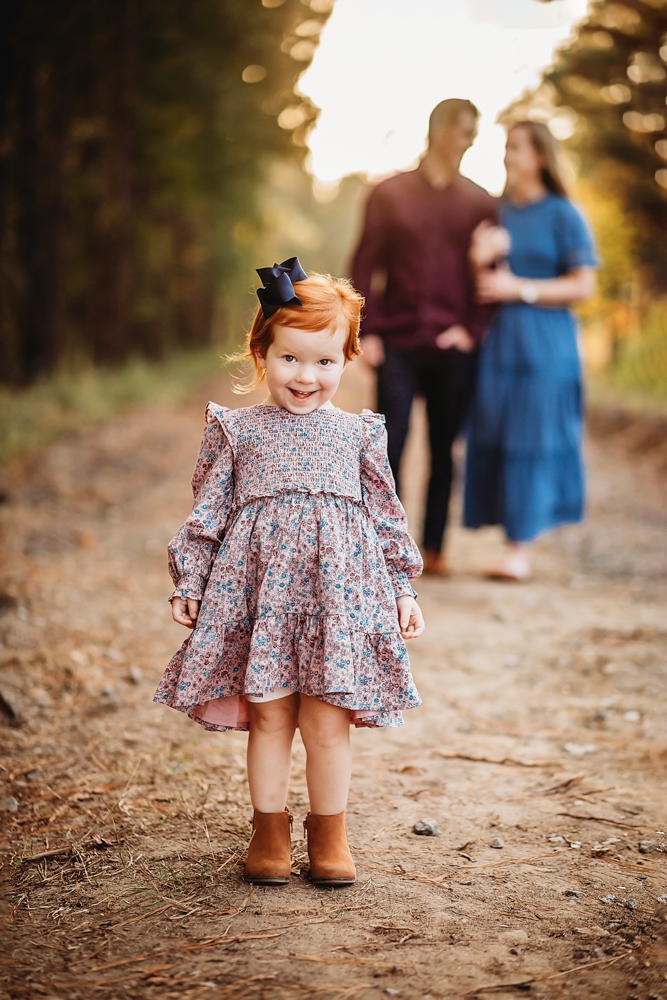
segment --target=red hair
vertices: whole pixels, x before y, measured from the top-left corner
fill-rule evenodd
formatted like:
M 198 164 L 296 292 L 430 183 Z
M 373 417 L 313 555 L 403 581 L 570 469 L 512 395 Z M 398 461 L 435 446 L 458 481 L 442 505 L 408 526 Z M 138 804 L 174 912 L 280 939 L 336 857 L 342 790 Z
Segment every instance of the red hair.
M 330 327 L 337 329 L 347 327 L 347 336 L 344 347 L 344 355 L 347 361 L 362 353 L 359 343 L 360 320 L 364 299 L 354 288 L 349 280 L 312 272 L 307 278 L 295 284 L 295 292 L 303 305 L 287 305 L 280 308 L 269 317 L 265 317 L 260 306 L 257 311 L 242 352 L 230 358 L 229 362 L 251 360 L 254 370 L 250 382 L 244 385 L 235 385 L 235 392 L 247 392 L 259 387 L 266 377 L 266 370 L 258 364 L 257 356 L 264 358 L 274 339 L 274 326 L 290 327 L 302 330 L 323 331 Z

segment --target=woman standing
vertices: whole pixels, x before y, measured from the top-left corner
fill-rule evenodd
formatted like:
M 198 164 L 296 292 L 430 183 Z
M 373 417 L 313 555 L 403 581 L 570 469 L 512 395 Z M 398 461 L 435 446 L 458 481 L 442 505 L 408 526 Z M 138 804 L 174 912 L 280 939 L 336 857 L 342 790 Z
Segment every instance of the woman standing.
M 505 528 L 509 545 L 505 560 L 488 574 L 495 578 L 525 581 L 532 576 L 531 543 L 539 534 L 561 524 L 581 521 L 584 503 L 584 476 L 582 458 L 582 388 L 575 319 L 569 307 L 590 297 L 594 292 L 596 255 L 589 229 L 568 197 L 559 163 L 557 145 L 546 125 L 528 120 L 515 125 L 509 132 L 505 158 L 507 180 L 500 217 L 511 242 L 506 264 L 493 270 L 487 268 L 499 254 L 503 233 L 490 227 L 479 232 L 472 254 L 478 269 L 478 300 L 502 304 L 480 354 L 478 378 L 471 414 L 466 467 L 464 522 L 470 528 L 499 524 Z

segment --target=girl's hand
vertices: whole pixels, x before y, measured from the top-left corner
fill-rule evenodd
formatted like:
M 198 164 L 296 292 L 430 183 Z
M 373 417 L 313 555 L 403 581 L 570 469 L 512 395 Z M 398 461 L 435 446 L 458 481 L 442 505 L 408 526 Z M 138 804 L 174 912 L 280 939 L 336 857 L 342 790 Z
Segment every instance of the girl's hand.
M 173 619 L 178 623 L 188 628 L 193 629 L 196 627 L 198 614 L 200 605 L 200 601 L 177 596 L 171 602 Z
M 406 640 L 416 638 L 424 631 L 424 620 L 420 609 L 415 599 L 407 594 L 396 598 L 400 631 L 402 637 Z
M 520 292 L 523 281 L 506 268 L 499 268 L 492 271 L 482 271 L 477 278 L 477 301 L 481 303 L 506 302 L 520 300 Z

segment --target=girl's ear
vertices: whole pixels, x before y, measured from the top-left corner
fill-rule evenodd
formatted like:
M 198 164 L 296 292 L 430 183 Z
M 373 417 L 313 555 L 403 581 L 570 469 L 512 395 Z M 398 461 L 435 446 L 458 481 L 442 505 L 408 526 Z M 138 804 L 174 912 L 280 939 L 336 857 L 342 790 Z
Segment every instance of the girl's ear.
M 266 359 L 260 352 L 259 348 L 255 348 L 254 351 L 255 360 L 258 366 L 263 369 L 266 369 Z

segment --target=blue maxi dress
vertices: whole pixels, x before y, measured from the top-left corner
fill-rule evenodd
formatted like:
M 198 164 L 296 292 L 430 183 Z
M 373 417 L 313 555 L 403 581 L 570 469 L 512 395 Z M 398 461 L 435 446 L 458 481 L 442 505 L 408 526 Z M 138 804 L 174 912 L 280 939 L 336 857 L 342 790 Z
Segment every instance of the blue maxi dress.
M 559 524 L 580 522 L 584 507 L 584 474 L 582 456 L 582 385 L 576 321 L 569 309 L 517 303 L 503 304 L 480 351 L 478 377 L 470 414 L 464 498 L 464 524 L 471 529 L 489 525 L 502 525 L 511 541 L 528 541 Z M 562 197 L 550 193 L 540 201 L 519 207 L 504 201 L 500 219 L 511 235 L 510 270 L 518 276 L 536 279 L 553 279 L 576 267 L 598 263 L 590 230 L 574 204 Z

